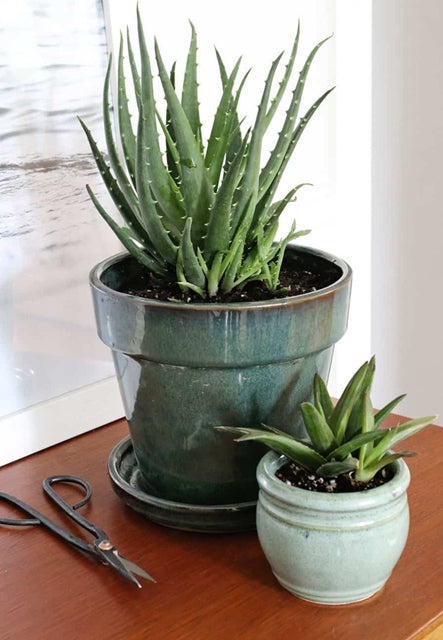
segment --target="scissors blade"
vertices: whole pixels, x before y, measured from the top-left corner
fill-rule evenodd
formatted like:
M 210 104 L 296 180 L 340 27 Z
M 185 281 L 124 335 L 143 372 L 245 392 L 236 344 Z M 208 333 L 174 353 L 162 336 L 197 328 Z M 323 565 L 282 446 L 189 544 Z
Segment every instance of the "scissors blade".
M 156 580 L 144 570 L 140 567 L 131 561 L 124 557 L 119 554 L 117 550 L 113 551 L 116 554 L 127 570 L 139 576 L 149 580 L 156 583 Z
M 101 542 L 95 543 L 95 547 L 99 555 L 104 562 L 113 568 L 124 577 L 134 584 L 141 588 L 142 586 L 132 573 L 133 572 L 139 575 L 155 582 L 153 578 L 137 565 L 119 555 L 117 549 L 107 540 L 102 540 Z
M 128 580 L 140 588 L 142 588 L 141 584 L 132 574 L 125 566 L 118 555 L 115 548 L 110 549 L 101 550 L 102 561 L 103 561 L 117 571 L 120 575 Z

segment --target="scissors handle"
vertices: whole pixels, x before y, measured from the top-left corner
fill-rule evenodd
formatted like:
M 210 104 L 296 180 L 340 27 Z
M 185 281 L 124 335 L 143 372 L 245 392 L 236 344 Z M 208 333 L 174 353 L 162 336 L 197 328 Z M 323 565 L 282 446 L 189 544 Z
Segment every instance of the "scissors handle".
M 0 524 L 12 526 L 23 526 L 42 525 L 51 531 L 51 532 L 65 541 L 85 552 L 90 553 L 93 551 L 93 547 L 87 542 L 64 529 L 42 513 L 30 505 L 11 495 L 0 491 L 0 500 L 13 506 L 27 515 L 32 516 L 31 518 L 10 518 L 0 517 Z
M 41 524 L 40 516 L 44 515 L 42 514 L 26 503 L 11 495 L 4 492 L 0 492 L 0 501 L 10 504 L 27 515 L 35 516 L 31 519 L 19 518 L 9 518 L 0 516 L 0 524 L 11 526 L 31 526 Z
M 104 531 L 92 523 L 79 513 L 77 511 L 80 507 L 84 505 L 90 500 L 92 493 L 90 484 L 85 480 L 77 476 L 65 475 L 56 475 L 45 478 L 42 483 L 42 487 L 44 491 L 48 496 L 59 508 L 65 512 L 67 516 L 93 535 L 98 540 L 105 540 L 107 536 Z M 85 492 L 85 496 L 78 502 L 71 506 L 52 486 L 59 483 L 74 484 L 83 488 Z
M 99 542 L 107 538 L 106 534 L 76 511 L 79 508 L 89 501 L 92 493 L 90 485 L 83 479 L 76 476 L 61 475 L 46 478 L 42 484 L 44 491 L 66 515 L 87 531 L 91 533 Z M 32 518 L 10 518 L 0 517 L 0 524 L 16 526 L 42 525 L 63 540 L 85 552 L 96 555 L 95 544 L 90 544 L 59 525 L 32 506 L 9 494 L 0 491 L 0 500 L 10 504 Z M 56 492 L 52 485 L 59 483 L 65 483 L 78 485 L 84 489 L 85 494 L 82 500 L 71 506 Z

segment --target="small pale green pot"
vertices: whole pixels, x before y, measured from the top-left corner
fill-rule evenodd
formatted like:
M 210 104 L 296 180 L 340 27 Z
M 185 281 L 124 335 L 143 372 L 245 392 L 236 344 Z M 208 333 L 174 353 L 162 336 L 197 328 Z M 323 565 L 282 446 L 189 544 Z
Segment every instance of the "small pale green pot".
M 406 543 L 409 526 L 409 511 L 406 491 L 410 480 L 409 470 L 403 459 L 393 462 L 394 477 L 384 485 L 364 492 L 329 494 L 309 491 L 287 485 L 275 477 L 275 471 L 288 460 L 270 451 L 261 460 L 257 469 L 257 477 L 260 489 L 257 511 L 257 531 L 261 546 L 276 578 L 283 587 L 300 598 L 320 604 L 348 604 L 369 598 L 383 587 L 400 557 Z
M 301 401 L 310 399 L 313 375 L 317 372 L 324 377 L 328 376 L 334 345 L 346 331 L 351 285 L 351 270 L 346 263 L 332 256 L 312 250 L 288 248 L 289 259 L 301 264 L 325 263 L 336 281 L 328 287 L 311 293 L 258 303 L 221 304 L 211 303 L 186 304 L 149 300 L 122 292 L 124 285 L 135 281 L 141 268 L 131 257 L 121 255 L 107 260 L 94 267 L 90 277 L 99 336 L 112 350 L 137 462 L 146 492 L 166 500 L 197 505 L 216 505 L 245 503 L 257 500 L 256 466 L 264 451 L 260 444 L 241 448 L 233 442 L 232 436 L 214 431 L 216 425 L 256 426 L 265 421 L 286 430 L 290 424 L 302 436 L 302 422 L 294 411 Z

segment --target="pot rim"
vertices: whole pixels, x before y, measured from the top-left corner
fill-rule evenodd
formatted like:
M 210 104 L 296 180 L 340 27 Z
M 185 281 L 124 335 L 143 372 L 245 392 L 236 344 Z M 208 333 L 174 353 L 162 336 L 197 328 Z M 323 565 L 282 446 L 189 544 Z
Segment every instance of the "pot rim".
M 307 508 L 313 508 L 319 511 L 352 511 L 369 509 L 392 501 L 405 493 L 410 483 L 410 471 L 405 461 L 401 458 L 394 461 L 391 465 L 394 469 L 395 473 L 393 478 L 384 484 L 368 490 L 349 493 L 328 493 L 311 491 L 297 487 L 287 485 L 274 475 L 276 470 L 289 460 L 284 455 L 280 455 L 273 451 L 268 451 L 259 462 L 257 469 L 257 479 L 260 489 L 280 502 Z
M 279 306 L 283 307 L 329 295 L 331 291 L 335 291 L 348 285 L 352 277 L 352 269 L 346 261 L 331 254 L 312 247 L 291 244 L 287 246 L 303 253 L 314 254 L 340 267 L 342 271 L 342 276 L 332 284 L 316 291 L 282 298 L 269 299 L 264 301 L 218 303 L 208 302 L 186 303 L 185 308 L 194 310 L 215 311 L 223 309 L 235 310 L 248 308 L 255 309 L 269 308 L 271 306 Z M 128 252 L 121 252 L 101 261 L 92 268 L 89 275 L 89 281 L 91 286 L 100 292 L 123 299 L 127 298 L 136 299 L 138 303 L 147 306 L 173 308 L 183 308 L 183 303 L 150 299 L 114 290 L 103 283 L 101 277 L 108 268 L 130 256 Z

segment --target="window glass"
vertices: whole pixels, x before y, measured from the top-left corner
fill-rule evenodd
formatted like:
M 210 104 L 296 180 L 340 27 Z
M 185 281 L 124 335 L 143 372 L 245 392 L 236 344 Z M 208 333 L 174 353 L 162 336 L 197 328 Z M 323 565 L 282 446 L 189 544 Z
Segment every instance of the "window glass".
M 2 19 L 0 25 L 0 382 L 0 418 L 112 375 L 113 369 L 108 351 L 100 342 L 96 334 L 88 283 L 88 271 L 99 260 L 118 251 L 119 245 L 96 212 L 85 191 L 87 182 L 101 198 L 104 190 L 76 116 L 81 115 L 101 143 L 101 91 L 107 60 L 102 2 L 94 0 L 15 0 L 0 3 Z

